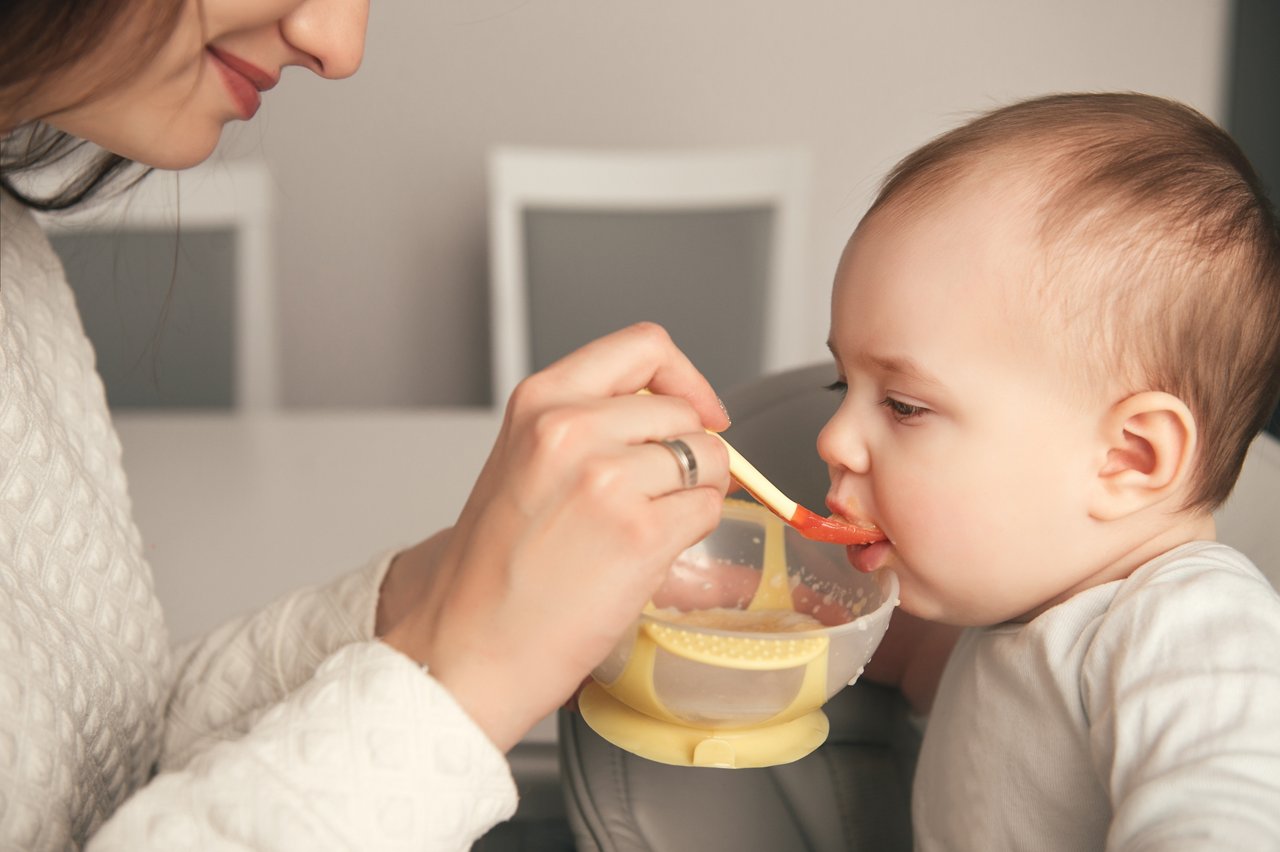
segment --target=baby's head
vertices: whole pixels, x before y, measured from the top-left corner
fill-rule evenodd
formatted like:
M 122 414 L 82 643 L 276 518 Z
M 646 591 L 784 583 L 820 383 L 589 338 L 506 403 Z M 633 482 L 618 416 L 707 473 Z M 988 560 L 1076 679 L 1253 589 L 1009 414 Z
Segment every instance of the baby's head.
M 1260 182 L 1241 151 L 1227 134 L 1189 107 L 1143 94 L 1055 95 L 996 110 L 930 143 L 903 160 L 890 174 L 869 215 L 894 210 L 899 216 L 931 203 L 977 172 L 997 182 L 1009 171 L 1032 183 L 1027 216 L 1032 219 L 1041 266 L 1023 293 L 1043 332 L 1061 341 L 1071 379 L 1088 387 L 1165 391 L 1187 403 L 1198 426 L 1200 451 L 1191 503 L 1212 509 L 1226 499 L 1250 441 L 1267 422 L 1280 388 L 1280 234 Z
M 866 393 L 892 416 L 889 424 L 855 421 L 856 407 L 847 402 L 823 435 L 822 450 L 833 468 L 832 502 L 850 514 L 870 514 L 894 540 L 890 505 L 903 494 L 940 530 L 976 500 L 970 521 L 1005 544 L 1023 534 L 1031 548 L 1058 548 L 1082 564 L 1112 564 L 1139 533 L 1168 544 L 1185 515 L 1204 517 L 1229 494 L 1251 439 L 1265 423 L 1280 392 L 1280 230 L 1258 179 L 1232 139 L 1188 107 L 1146 95 L 1055 95 L 996 110 L 929 143 L 899 163 L 851 240 L 836 279 L 831 343 L 841 375 L 850 374 L 848 394 Z M 1022 597 L 1050 602 L 1084 582 L 1065 566 Z M 1138 518 L 1113 539 L 1098 535 L 1101 521 Z M 860 465 L 881 485 L 857 487 Z M 1089 552 L 1072 544 L 1078 536 L 1102 542 Z M 868 552 L 865 568 L 884 556 Z M 991 611 L 993 620 L 1018 613 Z

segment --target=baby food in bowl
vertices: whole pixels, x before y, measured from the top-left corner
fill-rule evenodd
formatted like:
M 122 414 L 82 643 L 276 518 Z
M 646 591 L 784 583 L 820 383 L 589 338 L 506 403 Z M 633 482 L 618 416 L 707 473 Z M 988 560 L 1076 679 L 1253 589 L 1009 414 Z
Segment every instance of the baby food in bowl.
M 898 597 L 897 577 L 885 569 L 869 575 L 852 570 L 841 546 L 806 540 L 760 505 L 728 499 L 721 524 L 708 538 L 681 554 L 644 614 L 595 671 L 578 703 L 588 724 L 607 740 L 642 757 L 677 765 L 753 767 L 785 763 L 804 757 L 826 739 L 829 723 L 819 707 L 858 677 L 882 637 Z

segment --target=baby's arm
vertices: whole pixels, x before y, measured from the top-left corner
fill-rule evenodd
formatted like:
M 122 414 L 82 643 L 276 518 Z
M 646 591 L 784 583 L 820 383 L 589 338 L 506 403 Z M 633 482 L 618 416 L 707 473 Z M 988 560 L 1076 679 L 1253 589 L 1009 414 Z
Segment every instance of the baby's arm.
M 1089 648 L 1082 677 L 1082 695 L 1090 722 L 1089 743 L 1099 777 L 1109 791 L 1113 809 L 1108 850 L 1273 849 L 1280 830 L 1280 599 L 1262 578 L 1219 570 L 1190 572 L 1166 577 L 1139 596 L 1116 600 Z
M 960 628 L 927 621 L 898 610 L 893 615 L 884 638 L 866 667 L 864 675 L 870 681 L 897 688 L 903 693 L 914 713 L 924 716 L 929 712 L 945 665 L 960 633 Z

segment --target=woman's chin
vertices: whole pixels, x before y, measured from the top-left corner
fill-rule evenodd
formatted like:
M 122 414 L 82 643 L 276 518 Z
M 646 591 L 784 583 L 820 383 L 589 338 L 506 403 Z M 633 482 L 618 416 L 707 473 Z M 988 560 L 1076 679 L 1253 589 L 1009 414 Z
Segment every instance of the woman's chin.
M 146 166 L 167 171 L 178 171 L 194 167 L 208 159 L 216 149 L 221 137 L 223 124 L 210 122 L 209 126 L 176 128 L 147 139 L 122 140 L 123 144 L 106 144 L 101 146 L 115 153 Z
M 175 146 L 153 153 L 145 152 L 129 158 L 159 170 L 176 171 L 188 169 L 201 164 L 209 158 L 217 147 L 218 138 L 214 137 L 209 144 L 193 144 L 189 142 L 181 146 Z

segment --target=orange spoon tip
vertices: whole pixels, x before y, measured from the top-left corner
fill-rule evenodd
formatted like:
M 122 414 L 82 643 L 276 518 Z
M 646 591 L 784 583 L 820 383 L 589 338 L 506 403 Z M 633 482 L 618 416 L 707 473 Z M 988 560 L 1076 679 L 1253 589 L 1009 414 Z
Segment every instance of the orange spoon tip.
M 796 511 L 788 522 L 806 537 L 812 540 L 848 545 L 863 545 L 885 540 L 885 535 L 877 528 L 864 528 L 842 520 L 823 517 L 801 506 L 797 506 Z

